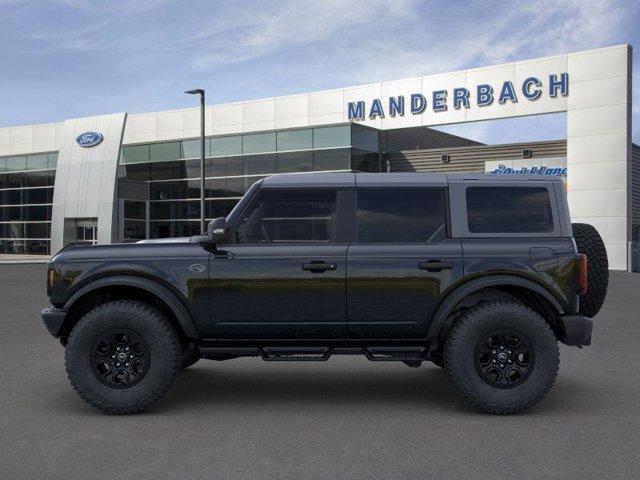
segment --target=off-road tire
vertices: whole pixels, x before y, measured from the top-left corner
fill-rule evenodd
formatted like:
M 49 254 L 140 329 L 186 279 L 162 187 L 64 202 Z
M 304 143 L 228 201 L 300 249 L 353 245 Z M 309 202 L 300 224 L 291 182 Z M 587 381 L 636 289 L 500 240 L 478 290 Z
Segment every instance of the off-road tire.
M 441 350 L 439 349 L 431 354 L 430 360 L 433 364 L 437 366 L 437 367 L 444 368 L 444 363 L 443 354 Z
M 551 388 L 557 375 L 559 366 L 559 351 L 556 338 L 552 330 L 540 315 L 519 302 L 511 301 L 494 301 L 481 303 L 469 309 L 455 322 L 446 338 L 444 353 L 444 361 L 445 369 L 455 390 L 475 408 L 491 414 L 512 414 L 526 410 L 541 400 Z M 524 377 L 522 383 L 506 388 L 497 387 L 490 384 L 482 378 L 476 367 L 476 350 L 486 335 L 497 330 L 514 332 L 526 339 L 533 352 L 533 361 L 528 376 Z
M 173 382 L 179 370 L 181 359 L 181 350 L 178 335 L 168 320 L 157 310 L 142 301 L 120 300 L 99 305 L 84 315 L 73 328 L 66 345 L 65 362 L 68 377 L 73 387 L 83 400 L 92 406 L 110 414 L 132 414 L 144 411 L 161 398 L 167 391 Z M 148 350 L 149 359 L 146 374 L 136 383 L 126 388 L 112 388 L 100 381 L 92 366 L 92 357 L 96 342 L 102 337 L 118 330 L 124 330 L 132 332 L 144 341 Z
M 594 317 L 600 310 L 604 302 L 607 292 L 609 276 L 608 258 L 605 246 L 597 230 L 589 224 L 573 223 L 572 226 L 573 234 L 577 247 L 579 253 L 586 254 L 588 258 L 587 292 L 580 296 L 580 305 L 579 312 L 588 317 Z
M 180 370 L 186 369 L 193 365 L 200 360 L 200 355 L 197 349 L 193 348 L 186 348 L 182 354 Z

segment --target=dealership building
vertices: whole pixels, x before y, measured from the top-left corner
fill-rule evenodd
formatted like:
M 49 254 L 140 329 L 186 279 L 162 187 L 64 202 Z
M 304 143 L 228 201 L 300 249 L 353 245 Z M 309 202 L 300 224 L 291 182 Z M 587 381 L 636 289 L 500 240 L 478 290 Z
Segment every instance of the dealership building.
M 208 219 L 226 215 L 252 183 L 269 174 L 317 171 L 373 171 L 377 172 L 460 171 L 523 175 L 538 174 L 565 177 L 573 222 L 591 223 L 602 233 L 613 269 L 637 270 L 636 247 L 640 230 L 640 147 L 631 144 L 632 80 L 632 48 L 622 45 L 473 69 L 339 89 L 205 107 L 206 156 L 205 215 Z M 66 120 L 60 123 L 0 128 L 0 254 L 52 254 L 70 242 L 108 243 L 199 234 L 200 204 L 200 110 L 196 108 L 136 114 L 118 113 Z M 552 141 L 497 145 L 487 145 L 429 128 L 435 126 L 560 112 L 566 112 L 566 138 Z

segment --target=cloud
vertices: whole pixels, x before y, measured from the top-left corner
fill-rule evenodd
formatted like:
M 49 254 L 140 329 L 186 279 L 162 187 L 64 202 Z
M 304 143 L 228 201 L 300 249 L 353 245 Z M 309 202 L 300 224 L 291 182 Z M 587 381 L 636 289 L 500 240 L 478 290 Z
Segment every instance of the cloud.
M 369 35 L 379 27 L 381 12 L 385 12 L 384 18 L 388 22 L 407 15 L 416 2 L 409 0 L 386 1 L 382 0 L 357 1 L 347 2 L 339 0 L 329 0 L 310 3 L 288 0 L 271 4 L 272 8 L 266 9 L 244 9 L 227 13 L 235 19 L 223 29 L 215 23 L 193 38 L 194 43 L 211 42 L 215 47 L 209 52 L 197 52 L 191 62 L 194 67 L 198 69 L 222 67 L 226 65 L 263 57 L 285 50 L 307 45 L 320 45 L 323 41 L 344 46 L 346 38 L 353 38 L 355 30 L 360 35 Z M 367 32 L 369 25 L 372 31 Z
M 264 97 L 426 75 L 605 46 L 639 39 L 635 21 L 640 15 L 638 1 L 584 0 L 510 2 L 503 0 L 448 1 L 444 0 L 318 0 L 314 2 L 291 0 L 206 1 L 146 0 L 99 2 L 84 0 L 60 0 L 11 4 L 0 13 L 0 59 L 12 66 L 3 81 L 17 83 L 22 77 L 37 78 L 39 66 L 48 61 L 50 75 L 59 78 L 60 85 L 50 78 L 47 89 L 74 92 L 75 82 L 100 88 L 105 105 L 113 105 L 113 110 L 174 108 L 182 99 L 166 98 L 165 92 L 182 91 L 176 84 L 215 84 L 211 97 L 217 102 Z M 634 118 L 640 114 L 640 89 L 634 89 Z M 57 119 L 69 116 L 72 112 L 49 113 Z M 60 72 L 53 71 L 58 63 L 63 66 Z M 123 97 L 123 91 L 132 92 L 129 97 Z

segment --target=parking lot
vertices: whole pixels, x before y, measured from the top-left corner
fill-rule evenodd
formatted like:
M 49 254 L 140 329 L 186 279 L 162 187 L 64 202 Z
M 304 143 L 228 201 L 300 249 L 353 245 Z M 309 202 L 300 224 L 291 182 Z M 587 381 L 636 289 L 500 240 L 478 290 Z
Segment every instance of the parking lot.
M 359 357 L 335 357 L 324 363 L 266 363 L 254 358 L 222 362 L 202 361 L 182 374 L 166 397 L 145 415 L 117 417 L 105 415 L 87 406 L 69 386 L 64 369 L 63 347 L 45 331 L 38 313 L 47 302 L 44 285 L 45 265 L 0 265 L 0 478 L 218 479 L 367 479 L 596 478 L 636 478 L 640 467 L 640 307 L 640 274 L 613 273 L 608 299 L 596 322 L 593 345 L 582 350 L 562 346 L 560 375 L 549 396 L 527 413 L 509 417 L 487 416 L 472 411 L 454 393 L 442 371 L 428 363 L 416 370 L 397 363 L 371 362 Z

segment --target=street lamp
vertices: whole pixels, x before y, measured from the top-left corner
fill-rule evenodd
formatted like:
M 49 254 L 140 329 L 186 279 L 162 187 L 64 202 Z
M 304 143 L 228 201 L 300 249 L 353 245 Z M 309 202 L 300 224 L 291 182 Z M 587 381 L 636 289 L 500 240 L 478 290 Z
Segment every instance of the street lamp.
M 200 168 L 201 172 L 200 185 L 200 208 L 201 212 L 200 225 L 201 235 L 206 235 L 205 214 L 205 89 L 194 89 L 192 90 L 185 91 L 186 94 L 196 94 L 200 95 L 201 113 L 201 155 Z

